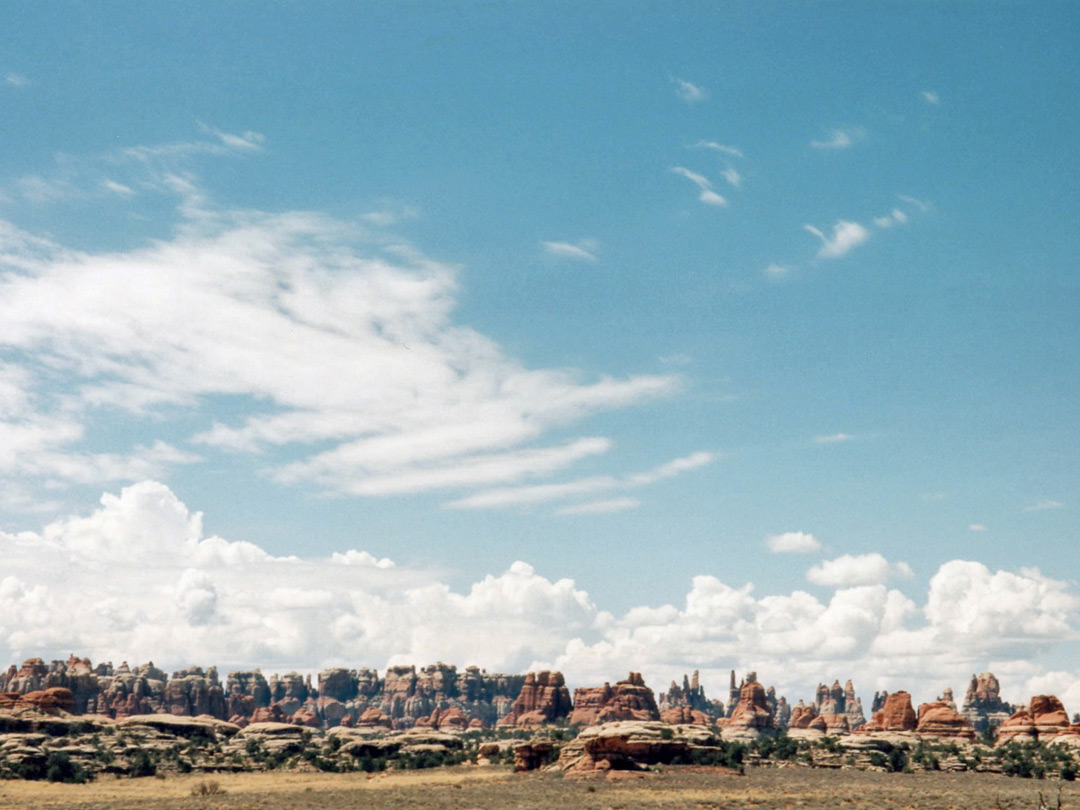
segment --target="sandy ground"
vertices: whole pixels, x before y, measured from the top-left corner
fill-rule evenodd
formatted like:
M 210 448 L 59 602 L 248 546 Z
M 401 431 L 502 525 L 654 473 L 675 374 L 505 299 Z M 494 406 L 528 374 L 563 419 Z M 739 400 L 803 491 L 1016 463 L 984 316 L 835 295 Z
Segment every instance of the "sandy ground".
M 113 780 L 108 778 L 84 785 L 0 781 L 0 810 L 27 808 L 118 810 L 122 808 L 305 810 L 430 808 L 434 810 L 550 810 L 555 807 L 588 810 L 710 810 L 744 808 L 759 810 L 898 808 L 905 810 L 1040 810 L 1040 792 L 1045 807 L 1080 810 L 1080 784 L 973 774 L 901 774 L 796 768 L 757 768 L 740 777 L 714 769 L 673 768 L 641 778 L 571 779 L 552 774 L 513 774 L 502 768 L 458 768 L 372 775 L 276 772 Z

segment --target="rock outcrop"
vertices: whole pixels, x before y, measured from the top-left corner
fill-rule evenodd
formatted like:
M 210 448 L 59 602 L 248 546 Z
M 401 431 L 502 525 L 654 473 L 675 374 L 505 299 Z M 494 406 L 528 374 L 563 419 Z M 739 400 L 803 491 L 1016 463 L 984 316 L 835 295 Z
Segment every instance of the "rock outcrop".
M 975 731 L 967 721 L 955 710 L 955 704 L 950 705 L 950 700 L 941 700 L 920 705 L 917 718 L 916 732 L 921 735 L 957 739 L 974 739 Z
M 972 675 L 960 712 L 968 723 L 978 732 L 998 727 L 1014 713 L 1014 708 L 1000 698 L 1000 685 L 993 673 L 985 672 L 979 675 Z
M 511 706 L 511 711 L 497 722 L 501 726 L 527 726 L 558 722 L 568 717 L 573 709 L 571 697 L 561 672 L 543 671 L 526 675 L 520 693 Z
M 640 673 L 631 672 L 627 679 L 617 682 L 613 688 L 606 682 L 603 687 L 579 688 L 575 690 L 573 703 L 574 707 L 570 717 L 570 723 L 589 726 L 622 720 L 659 721 L 659 711 L 652 691 L 645 684 Z
M 999 744 L 1014 740 L 1019 741 L 1048 741 L 1060 736 L 1076 733 L 1070 723 L 1069 718 L 1060 700 L 1053 695 L 1038 695 L 1032 697 L 1028 707 L 1022 707 L 1002 723 L 997 730 L 997 740 Z
M 660 694 L 658 701 L 658 708 L 667 723 L 667 717 L 704 716 L 711 720 L 724 716 L 724 704 L 720 701 L 708 699 L 700 682 L 699 671 L 695 670 L 690 678 L 684 674 L 681 686 L 672 680 L 668 690 Z M 685 709 L 690 711 L 675 711 Z
M 884 695 L 881 704 L 881 708 L 873 713 L 873 718 L 859 730 L 866 732 L 900 732 L 915 731 L 918 719 L 912 706 L 910 694 L 904 691 Z
M 718 751 L 719 740 L 715 732 L 698 726 L 671 726 L 657 722 L 622 721 L 584 728 L 577 738 L 562 747 L 558 760 L 551 768 L 567 772 L 567 776 L 586 775 L 598 772 L 636 770 L 653 764 L 689 761 L 692 751 L 706 753 Z
M 776 731 L 772 710 L 768 702 L 766 690 L 756 679 L 756 673 L 748 673 L 743 683 L 735 709 L 730 716 L 719 722 L 724 731 L 725 738 L 756 737 L 763 733 L 770 733 Z

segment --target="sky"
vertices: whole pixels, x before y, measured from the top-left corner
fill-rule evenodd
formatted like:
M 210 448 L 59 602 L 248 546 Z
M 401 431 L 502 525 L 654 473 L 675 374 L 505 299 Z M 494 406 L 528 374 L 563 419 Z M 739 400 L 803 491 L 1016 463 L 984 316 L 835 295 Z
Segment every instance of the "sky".
M 1080 334 L 1078 130 L 1080 7 L 1073 3 L 448 2 L 192 2 L 180 4 L 6 2 L 0 12 L 0 660 L 68 657 L 288 671 L 442 661 L 506 672 L 558 667 L 578 687 L 641 671 L 656 690 L 698 668 L 710 697 L 725 697 L 729 670 L 753 671 L 795 703 L 822 681 L 852 678 L 866 705 L 876 689 L 906 689 L 925 701 L 992 669 L 1012 702 L 1050 691 L 1080 712 Z

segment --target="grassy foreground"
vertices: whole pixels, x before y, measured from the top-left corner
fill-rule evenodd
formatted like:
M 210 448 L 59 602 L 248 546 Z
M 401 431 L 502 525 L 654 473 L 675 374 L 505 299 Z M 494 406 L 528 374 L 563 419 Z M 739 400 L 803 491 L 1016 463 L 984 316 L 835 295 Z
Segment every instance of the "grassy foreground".
M 240 773 L 215 776 L 188 774 L 165 778 L 103 779 L 85 784 L 10 781 L 0 782 L 0 808 L 114 810 L 126 808 L 215 810 L 219 808 L 274 810 L 329 810 L 361 808 L 368 810 L 480 810 L 575 808 L 586 810 L 620 810 L 753 808 L 757 810 L 782 810 L 840 808 L 900 808 L 904 810 L 1034 810 L 1043 807 L 1080 810 L 1080 784 L 1016 779 L 998 775 L 938 772 L 909 774 L 801 768 L 751 768 L 742 776 L 711 768 L 673 767 L 642 777 L 571 779 L 548 773 L 511 774 L 507 768 L 458 767 L 421 771 L 392 771 L 375 775 L 286 772 Z

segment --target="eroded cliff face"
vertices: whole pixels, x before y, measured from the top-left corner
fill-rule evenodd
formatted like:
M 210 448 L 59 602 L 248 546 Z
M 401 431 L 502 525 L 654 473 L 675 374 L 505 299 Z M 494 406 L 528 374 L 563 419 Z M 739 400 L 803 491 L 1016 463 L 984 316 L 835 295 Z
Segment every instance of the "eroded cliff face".
M 530 676 L 532 690 L 518 709 L 527 722 L 556 722 L 570 712 L 570 699 L 560 672 L 535 675 L 489 674 L 473 666 L 460 673 L 456 667 L 440 663 L 420 668 L 409 666 L 390 667 L 381 679 L 375 669 L 330 669 L 319 674 L 315 684 L 310 676 L 294 672 L 266 677 L 258 670 L 231 672 L 222 685 L 216 668 L 191 667 L 169 675 L 150 663 L 132 668 L 126 661 L 116 668 L 109 662 L 94 667 L 88 659 L 71 658 L 47 663 L 35 657 L 0 674 L 0 690 L 8 704 L 46 701 L 53 705 L 62 693 L 63 710 L 78 714 L 98 714 L 117 719 L 138 715 L 165 714 L 187 717 L 205 715 L 241 726 L 257 722 L 284 722 L 313 727 L 373 725 L 404 730 L 416 726 L 435 728 L 491 727 L 512 712 Z
M 570 723 L 591 726 L 608 722 L 628 720 L 649 721 L 659 721 L 660 715 L 652 690 L 646 686 L 640 673 L 631 672 L 627 679 L 618 681 L 613 688 L 608 682 L 601 687 L 587 687 L 575 689 L 573 702 L 574 708 L 570 716 Z

